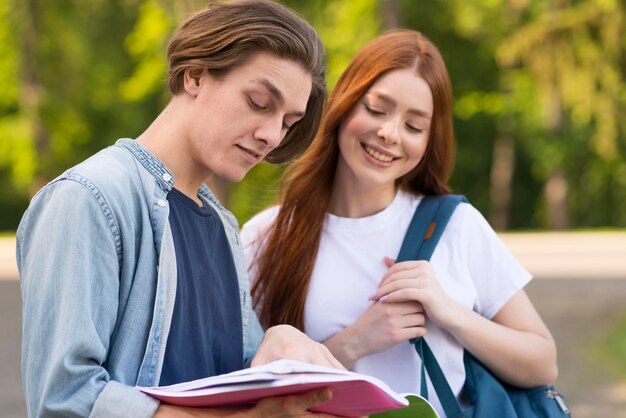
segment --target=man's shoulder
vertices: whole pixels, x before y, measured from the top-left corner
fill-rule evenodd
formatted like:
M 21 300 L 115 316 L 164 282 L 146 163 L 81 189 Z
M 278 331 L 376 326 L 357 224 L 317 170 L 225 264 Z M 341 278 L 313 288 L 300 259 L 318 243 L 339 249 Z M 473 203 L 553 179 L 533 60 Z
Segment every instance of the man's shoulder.
M 131 152 L 119 145 L 112 145 L 102 150 L 76 165 L 68 169 L 41 189 L 34 198 L 35 201 L 40 195 L 46 195 L 59 203 L 57 197 L 66 196 L 69 192 L 73 197 L 74 204 L 78 205 L 82 197 L 89 200 L 94 199 L 102 206 L 114 205 L 119 206 L 133 205 L 137 201 L 131 197 L 145 189 L 144 181 L 149 176 L 142 176 L 140 172 L 141 168 Z
M 135 187 L 142 182 L 140 171 L 141 166 L 131 152 L 122 146 L 116 145 L 112 145 L 102 150 L 80 163 L 66 171 L 53 181 L 57 181 L 72 180 L 82 184 L 93 191 L 105 194 L 123 195 L 132 192 Z
M 74 178 L 82 177 L 96 183 L 104 186 L 110 184 L 115 185 L 119 184 L 122 185 L 132 179 L 133 172 L 136 172 L 136 160 L 131 152 L 119 145 L 112 145 L 105 148 L 78 164 L 66 171 L 61 177 Z

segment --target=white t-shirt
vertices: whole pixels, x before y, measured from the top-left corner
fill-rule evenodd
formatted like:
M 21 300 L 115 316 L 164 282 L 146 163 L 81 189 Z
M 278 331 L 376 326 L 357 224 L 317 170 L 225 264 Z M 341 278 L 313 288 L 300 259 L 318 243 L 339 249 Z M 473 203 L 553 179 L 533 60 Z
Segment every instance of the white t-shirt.
M 421 197 L 400 191 L 389 206 L 377 214 L 362 218 L 345 218 L 328 214 L 325 221 L 318 255 L 313 271 L 305 307 L 305 332 L 314 340 L 322 342 L 352 324 L 371 303 L 368 299 L 375 291 L 386 270 L 383 257 L 396 258 L 404 237 Z M 432 256 L 430 262 L 443 290 L 456 301 L 490 319 L 520 289 L 530 281 L 531 275 L 514 258 L 481 214 L 471 204 L 461 203 L 452 216 Z M 389 350 L 361 358 L 351 370 L 379 378 L 399 393 L 420 393 L 420 374 L 421 360 L 410 343 L 399 343 Z M 427 322 L 427 339 L 452 389 L 458 397 L 464 383 L 463 347 L 447 331 Z M 257 215 L 243 226 L 242 237 L 249 268 L 258 249 L 260 240 L 255 239 L 273 222 L 279 207 L 273 207 Z M 429 381 L 429 399 L 440 415 L 445 416 Z M 250 278 L 254 282 L 257 268 L 250 268 Z

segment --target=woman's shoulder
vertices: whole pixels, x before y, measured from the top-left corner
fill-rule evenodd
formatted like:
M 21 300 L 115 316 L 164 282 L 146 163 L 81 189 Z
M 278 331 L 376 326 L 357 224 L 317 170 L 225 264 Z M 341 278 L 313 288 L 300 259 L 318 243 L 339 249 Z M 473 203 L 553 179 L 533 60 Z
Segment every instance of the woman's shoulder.
M 244 246 L 246 246 L 255 240 L 271 225 L 278 214 L 280 207 L 281 206 L 277 205 L 268 208 L 260 212 L 244 223 L 241 229 L 241 235 Z
M 477 238 L 480 236 L 488 236 L 497 235 L 483 214 L 474 206 L 468 202 L 461 202 L 457 207 L 455 211 L 452 215 L 446 228 L 447 236 L 454 236 L 455 238 L 464 237 L 470 238 L 472 237 Z
M 452 218 L 456 217 L 458 221 L 470 223 L 477 222 L 487 222 L 484 216 L 472 203 L 468 202 L 460 202 Z
M 280 208 L 279 204 L 265 209 L 255 215 L 246 222 L 244 224 L 242 229 L 265 227 L 272 223 L 278 214 Z

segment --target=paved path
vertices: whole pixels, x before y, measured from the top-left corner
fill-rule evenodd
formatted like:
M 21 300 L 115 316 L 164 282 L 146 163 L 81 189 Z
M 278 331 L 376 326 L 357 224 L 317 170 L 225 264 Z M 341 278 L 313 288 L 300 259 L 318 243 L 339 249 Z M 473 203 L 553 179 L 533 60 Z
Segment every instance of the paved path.
M 18 276 L 18 272 L 16 263 L 15 258 L 15 239 L 6 237 L 0 237 L 0 280 L 6 279 L 15 280 Z
M 21 312 L 21 306 L 19 288 L 19 283 L 15 280 L 0 280 L 0 416 L 4 418 L 21 418 L 26 417 L 26 412 L 23 397 L 20 372 Z
M 528 294 L 555 337 L 558 349 L 559 378 L 556 386 L 567 398 L 575 418 L 626 418 L 626 378 L 618 379 L 606 363 L 599 358 L 599 344 L 616 322 L 626 320 L 626 280 L 602 279 L 589 280 L 573 279 L 539 279 L 533 281 L 527 288 Z
M 560 374 L 557 386 L 568 400 L 575 418 L 626 418 L 626 379 L 615 378 L 608 366 L 598 359 L 594 348 L 617 321 L 626 319 L 626 233 L 591 233 L 541 234 L 500 234 L 515 255 L 537 278 L 527 288 L 528 293 L 554 335 L 558 345 Z M 0 237 L 0 417 L 5 418 L 21 418 L 26 416 L 20 380 L 19 351 L 21 334 L 19 285 L 14 257 L 14 241 Z
M 626 279 L 626 231 L 624 232 L 577 232 L 513 233 L 503 233 L 499 234 L 513 254 L 537 278 L 546 278 L 561 279 L 565 278 L 588 279 L 604 278 L 609 279 Z

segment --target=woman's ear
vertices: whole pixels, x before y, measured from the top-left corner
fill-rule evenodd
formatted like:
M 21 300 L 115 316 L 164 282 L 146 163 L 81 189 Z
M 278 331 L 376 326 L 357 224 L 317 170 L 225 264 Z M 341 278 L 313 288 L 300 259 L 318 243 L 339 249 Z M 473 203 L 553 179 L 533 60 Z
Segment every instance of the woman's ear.
M 201 68 L 187 68 L 184 73 L 184 88 L 186 93 L 194 97 L 198 95 L 200 91 L 201 79 L 205 73 L 205 69 Z

